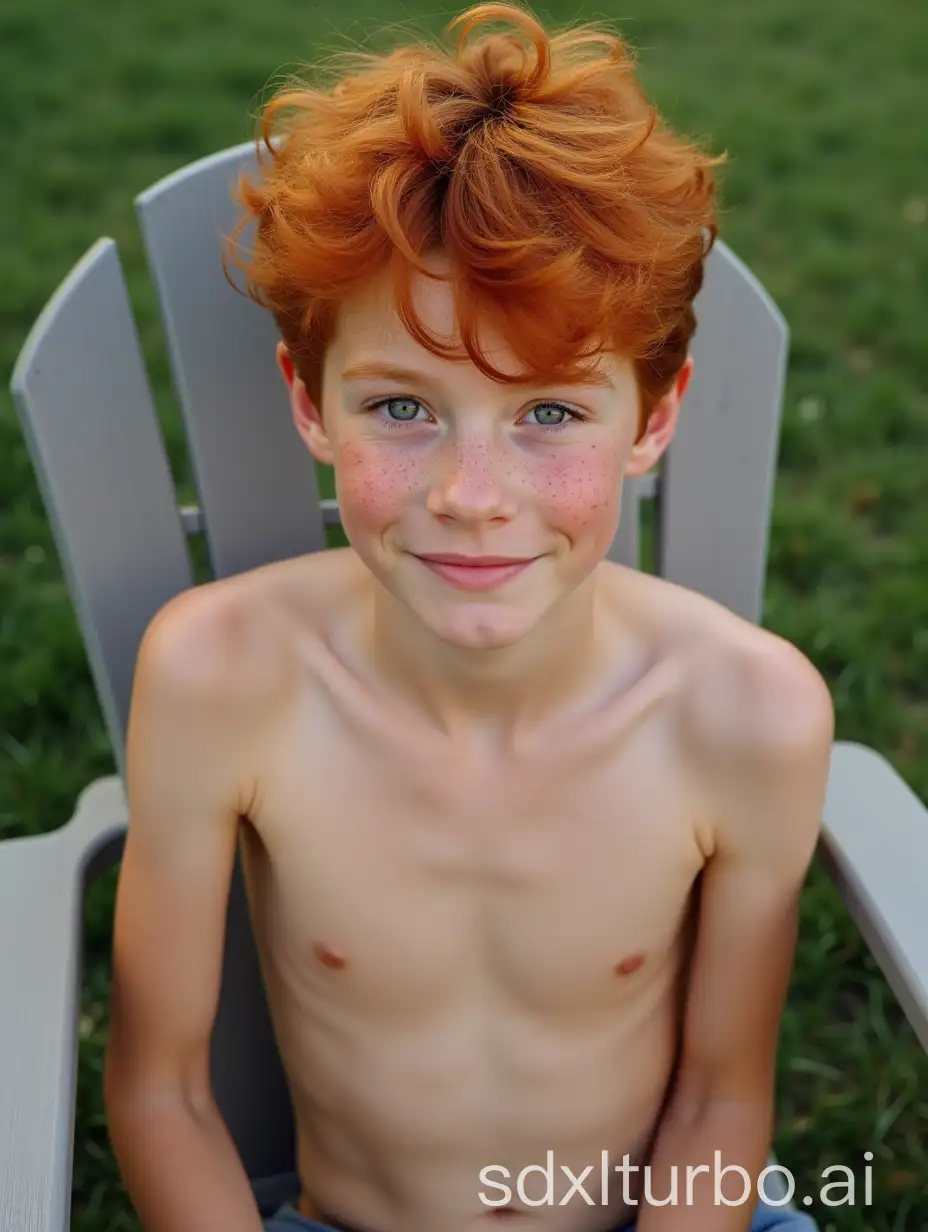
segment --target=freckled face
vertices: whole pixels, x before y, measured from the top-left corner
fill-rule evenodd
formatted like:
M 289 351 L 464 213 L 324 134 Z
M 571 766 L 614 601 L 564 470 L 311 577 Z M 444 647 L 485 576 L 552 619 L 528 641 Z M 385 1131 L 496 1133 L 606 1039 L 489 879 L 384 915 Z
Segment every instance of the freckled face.
M 384 313 L 385 289 L 371 286 L 341 306 L 338 331 L 326 355 L 322 416 L 334 466 L 342 522 L 349 541 L 378 579 L 443 639 L 468 646 L 504 646 L 519 640 L 561 599 L 588 577 L 610 546 L 618 523 L 622 477 L 637 425 L 638 394 L 631 364 L 611 357 L 600 368 L 611 387 L 574 386 L 552 387 L 506 386 L 487 377 L 469 361 L 440 361 L 410 337 L 394 312 Z M 531 558 L 533 563 L 493 589 L 467 590 L 436 575 L 418 557 L 445 553 Z M 455 340 L 452 294 L 449 285 L 421 278 L 414 286 L 419 314 L 431 330 Z M 487 349 L 493 365 L 515 373 L 519 366 L 503 345 Z M 416 377 L 373 373 L 374 364 L 417 373 Z

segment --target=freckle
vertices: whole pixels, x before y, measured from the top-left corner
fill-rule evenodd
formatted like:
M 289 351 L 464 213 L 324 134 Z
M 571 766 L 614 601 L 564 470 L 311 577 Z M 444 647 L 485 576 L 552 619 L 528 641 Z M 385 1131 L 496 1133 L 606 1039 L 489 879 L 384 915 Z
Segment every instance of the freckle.
M 316 956 L 322 965 L 334 969 L 340 969 L 345 967 L 346 963 L 346 959 L 342 953 L 323 943 L 317 943 L 314 947 L 314 951 Z
M 644 957 L 641 953 L 629 957 L 616 964 L 614 970 L 617 975 L 623 975 L 630 974 L 639 969 L 644 961 Z

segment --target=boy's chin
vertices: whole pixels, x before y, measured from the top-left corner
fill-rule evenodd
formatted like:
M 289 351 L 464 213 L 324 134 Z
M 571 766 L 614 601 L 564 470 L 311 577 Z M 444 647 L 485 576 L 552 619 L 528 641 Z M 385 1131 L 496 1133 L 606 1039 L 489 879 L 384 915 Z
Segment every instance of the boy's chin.
M 432 606 L 416 605 L 418 618 L 440 641 L 460 649 L 487 650 L 508 648 L 523 640 L 542 619 L 544 613 L 530 611 L 522 606 L 507 608 L 503 605 L 477 604 L 453 611 L 441 611 Z

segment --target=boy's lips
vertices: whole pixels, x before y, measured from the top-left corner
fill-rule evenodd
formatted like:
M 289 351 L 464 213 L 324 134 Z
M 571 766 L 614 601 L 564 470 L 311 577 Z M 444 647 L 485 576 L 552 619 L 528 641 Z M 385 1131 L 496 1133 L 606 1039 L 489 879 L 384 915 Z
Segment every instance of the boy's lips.
M 462 565 L 470 567 L 486 567 L 528 563 L 532 558 L 490 555 L 486 556 L 472 556 L 450 553 L 442 553 L 440 554 L 419 554 L 420 559 L 437 564 Z
M 493 556 L 469 557 L 453 554 L 442 554 L 438 556 L 417 555 L 418 559 L 432 572 L 459 589 L 474 591 L 488 590 L 500 585 L 521 573 L 537 558 L 520 558 Z

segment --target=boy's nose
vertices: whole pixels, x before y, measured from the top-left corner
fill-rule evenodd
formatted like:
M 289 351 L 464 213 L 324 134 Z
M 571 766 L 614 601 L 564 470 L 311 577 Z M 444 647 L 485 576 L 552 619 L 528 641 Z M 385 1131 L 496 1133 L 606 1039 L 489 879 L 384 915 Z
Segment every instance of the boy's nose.
M 482 521 L 500 517 L 511 518 L 515 515 L 516 503 L 511 486 L 507 481 L 506 465 L 490 444 L 482 438 L 465 441 L 459 440 L 450 445 L 437 462 L 437 473 L 429 491 L 428 508 L 432 513 L 464 520 Z

